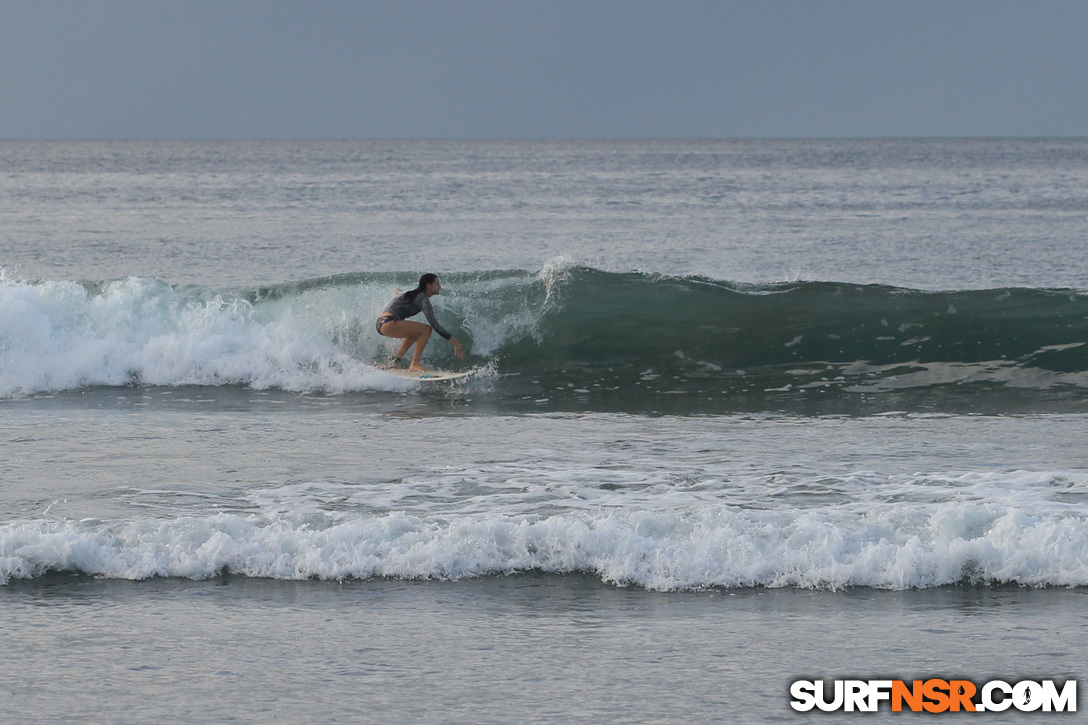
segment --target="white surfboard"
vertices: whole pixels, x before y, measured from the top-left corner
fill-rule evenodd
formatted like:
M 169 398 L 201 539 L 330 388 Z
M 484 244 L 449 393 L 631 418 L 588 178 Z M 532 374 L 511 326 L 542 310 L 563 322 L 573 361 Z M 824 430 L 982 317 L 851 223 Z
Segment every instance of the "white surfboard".
M 386 372 L 397 377 L 424 382 L 451 381 L 465 378 L 479 372 L 479 368 L 460 372 L 452 372 L 437 370 L 430 370 L 421 372 L 399 369 L 385 369 Z

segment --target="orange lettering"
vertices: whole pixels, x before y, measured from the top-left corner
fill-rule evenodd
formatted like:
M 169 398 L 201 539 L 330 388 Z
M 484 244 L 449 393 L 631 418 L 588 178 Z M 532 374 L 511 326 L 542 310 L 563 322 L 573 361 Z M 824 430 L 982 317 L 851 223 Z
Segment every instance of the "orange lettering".
M 971 699 L 974 695 L 976 691 L 976 687 L 972 682 L 965 680 L 951 680 L 949 683 L 950 701 L 950 711 L 959 712 L 962 705 L 964 711 L 974 712 L 976 709 Z
M 912 688 L 908 688 L 902 680 L 897 680 L 892 682 L 891 701 L 891 708 L 893 712 L 898 712 L 902 711 L 903 702 L 906 701 L 911 711 L 917 712 L 922 711 L 923 707 L 922 686 L 922 681 L 914 680 L 912 684 Z
M 923 696 L 931 700 L 923 704 L 924 709 L 929 712 L 938 713 L 948 711 L 950 698 L 945 694 L 949 689 L 949 682 L 939 679 L 932 679 L 924 682 L 922 689 Z

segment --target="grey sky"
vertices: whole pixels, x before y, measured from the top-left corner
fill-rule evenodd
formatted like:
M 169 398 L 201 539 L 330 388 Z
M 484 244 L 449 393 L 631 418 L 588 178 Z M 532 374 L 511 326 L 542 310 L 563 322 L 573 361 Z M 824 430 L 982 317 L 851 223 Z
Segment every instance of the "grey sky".
M 398 2 L 318 0 L 0 0 L 0 138 L 386 138 L 425 137 L 1088 136 L 1088 1 L 1084 0 L 840 0 L 661 0 L 402 0 Z

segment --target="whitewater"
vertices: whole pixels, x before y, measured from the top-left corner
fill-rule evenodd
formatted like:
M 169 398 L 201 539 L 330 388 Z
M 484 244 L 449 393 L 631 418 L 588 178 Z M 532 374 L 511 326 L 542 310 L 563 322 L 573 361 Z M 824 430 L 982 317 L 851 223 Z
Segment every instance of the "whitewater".
M 1086 669 L 1082 597 L 1088 590 L 1088 257 L 1088 143 L 1075 139 L 807 141 L 0 142 L 0 442 L 0 606 L 9 625 L 0 673 L 26 682 L 5 704 L 14 719 L 444 722 L 562 721 L 797 720 L 785 697 L 793 679 L 861 677 L 1076 678 Z M 478 372 L 462 383 L 420 385 L 382 371 L 393 344 L 373 331 L 376 313 L 426 271 L 442 276 L 437 316 L 467 348 L 464 361 L 433 337 L 424 364 Z

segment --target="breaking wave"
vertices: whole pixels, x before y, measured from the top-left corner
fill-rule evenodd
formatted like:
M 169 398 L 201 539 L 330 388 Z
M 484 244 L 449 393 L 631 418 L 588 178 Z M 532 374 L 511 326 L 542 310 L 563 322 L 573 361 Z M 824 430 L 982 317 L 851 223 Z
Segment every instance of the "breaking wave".
M 675 396 L 692 401 L 756 395 L 844 396 L 960 389 L 982 394 L 996 390 L 1046 391 L 1079 400 L 1088 397 L 1088 294 L 1080 290 L 1014 288 L 939 292 L 827 282 L 745 285 L 707 278 L 608 272 L 556 263 L 539 272 L 497 270 L 445 276 L 446 293 L 435 301 L 444 323 L 470 350 L 466 362 L 455 361 L 444 342 L 435 337 L 427 352 L 431 364 L 442 368 L 489 364 L 496 373 L 493 388 L 499 398 L 563 398 L 597 405 L 617 396 Z M 348 275 L 249 289 L 212 289 L 139 278 L 97 282 L 30 282 L 0 277 L 0 398 L 99 386 L 241 386 L 338 393 L 412 388 L 374 366 L 391 350 L 391 342 L 375 334 L 372 321 L 398 287 L 413 284 L 413 275 L 385 273 Z
M 748 510 L 726 506 L 710 506 L 688 511 L 574 512 L 546 517 L 485 513 L 440 519 L 393 513 L 373 517 L 347 513 L 302 517 L 227 514 L 119 522 L 35 521 L 0 525 L 0 583 L 57 572 L 74 572 L 119 579 L 158 577 L 208 578 L 226 574 L 279 579 L 454 579 L 525 572 L 590 573 L 606 582 L 664 591 L 762 586 L 831 589 L 860 586 L 893 589 L 924 588 L 957 583 L 1088 586 L 1088 528 L 1079 513 L 1035 515 L 997 503 L 961 503 L 922 511 L 899 506 L 849 513 L 830 510 Z

